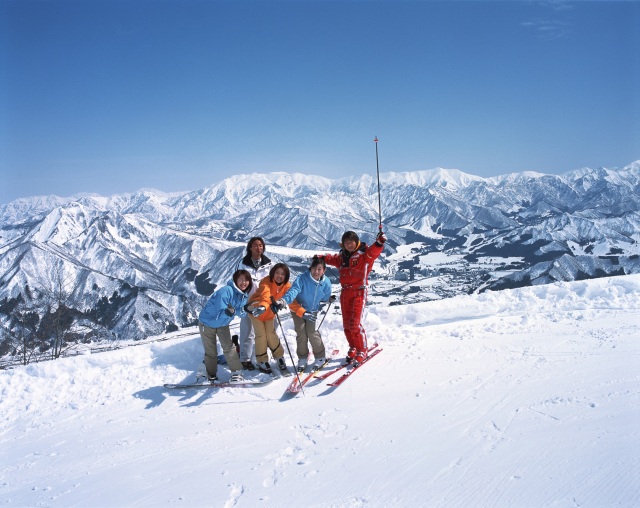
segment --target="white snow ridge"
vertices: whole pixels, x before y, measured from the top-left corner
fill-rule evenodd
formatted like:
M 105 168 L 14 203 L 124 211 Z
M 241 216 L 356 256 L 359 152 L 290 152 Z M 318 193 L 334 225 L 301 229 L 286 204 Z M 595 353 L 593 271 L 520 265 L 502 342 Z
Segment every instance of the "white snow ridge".
M 0 498 L 2 506 L 115 507 L 125 506 L 268 507 L 632 507 L 640 504 L 640 274 L 493 292 L 395 307 L 372 306 L 365 321 L 370 341 L 378 340 L 384 350 L 333 392 L 324 382 L 309 386 L 295 398 L 282 397 L 288 381 L 278 379 L 265 387 L 245 389 L 167 390 L 162 384 L 192 380 L 203 351 L 196 330 L 159 342 L 0 371 Z M 339 314 L 330 313 L 322 328 L 327 347 L 346 348 Z M 294 342 L 290 319 L 284 322 L 292 349 Z M 225 380 L 229 373 L 221 366 L 219 374 Z

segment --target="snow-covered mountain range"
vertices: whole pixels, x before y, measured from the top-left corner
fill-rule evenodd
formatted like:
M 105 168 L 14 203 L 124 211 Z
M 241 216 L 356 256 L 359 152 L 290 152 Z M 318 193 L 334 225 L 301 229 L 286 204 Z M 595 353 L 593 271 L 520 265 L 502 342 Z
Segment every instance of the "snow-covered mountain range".
M 364 242 L 372 242 L 378 228 L 377 178 L 368 175 L 334 180 L 309 175 L 276 173 L 233 176 L 213 186 L 191 192 L 167 194 L 152 190 L 108 197 L 88 195 L 61 198 L 52 196 L 21 199 L 0 206 L 0 318 L 5 343 L 15 331 L 15 315 L 45 307 L 52 311 L 63 303 L 79 337 L 140 338 L 193 323 L 204 302 L 215 286 L 228 280 L 250 237 L 259 235 L 267 241 L 267 256 L 289 263 L 295 273 L 305 269 L 310 254 L 335 251 L 344 230 L 357 230 Z M 395 304 L 437 298 L 457 293 L 640 272 L 640 160 L 622 168 L 579 169 L 558 176 L 527 172 L 485 179 L 450 169 L 380 174 L 382 218 L 389 245 L 373 275 L 373 303 Z

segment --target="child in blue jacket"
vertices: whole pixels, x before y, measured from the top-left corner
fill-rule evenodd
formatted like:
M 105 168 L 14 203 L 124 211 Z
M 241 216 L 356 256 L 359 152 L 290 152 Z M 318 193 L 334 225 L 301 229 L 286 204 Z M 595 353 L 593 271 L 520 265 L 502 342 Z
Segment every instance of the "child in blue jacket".
M 216 291 L 209 299 L 199 315 L 199 330 L 205 353 L 204 362 L 208 379 L 212 382 L 217 380 L 217 347 L 216 338 L 219 338 L 223 353 L 231 372 L 230 382 L 240 382 L 244 381 L 241 371 L 242 367 L 236 348 L 232 341 L 229 326 L 235 315 L 242 317 L 246 315 L 244 308 L 248 300 L 248 295 L 252 287 L 252 281 L 251 274 L 245 270 L 238 270 L 233 275 L 232 279 L 227 284 Z
M 317 314 L 323 305 L 331 299 L 336 300 L 331 295 L 331 281 L 325 276 L 326 266 L 325 261 L 319 257 L 314 257 L 309 270 L 298 276 L 283 298 L 277 302 L 278 307 L 283 308 L 285 303 L 290 305 L 294 300 L 301 306 L 294 313 L 292 309 L 292 316 L 296 333 L 298 364 L 298 371 L 302 371 L 306 368 L 309 351 L 308 343 L 310 343 L 315 360 L 314 369 L 320 368 L 325 362 L 325 347 L 321 336 L 316 327 Z

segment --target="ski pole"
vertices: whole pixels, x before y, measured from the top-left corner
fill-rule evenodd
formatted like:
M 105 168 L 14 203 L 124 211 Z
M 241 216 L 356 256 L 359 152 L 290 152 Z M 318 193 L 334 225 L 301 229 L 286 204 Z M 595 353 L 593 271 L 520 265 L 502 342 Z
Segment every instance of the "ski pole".
M 330 309 L 333 302 L 333 300 L 330 300 L 329 304 L 325 313 L 324 314 L 320 323 L 316 329 L 316 331 L 319 331 L 320 327 L 321 327 L 324 320 Z
M 379 231 L 382 232 L 382 225 L 381 208 L 381 204 L 380 181 L 379 167 L 378 156 L 378 139 L 376 135 L 374 138 L 376 154 L 376 161 L 377 177 L 378 193 L 379 215 Z
M 275 316 L 281 329 L 283 335 L 283 339 L 287 348 L 293 367 L 295 363 L 293 359 L 292 354 L 287 341 L 285 332 L 278 313 L 278 307 L 277 309 L 275 298 L 271 295 L 272 306 L 272 310 L 274 310 Z M 294 368 L 302 393 L 306 396 L 304 392 L 299 374 L 296 368 Z

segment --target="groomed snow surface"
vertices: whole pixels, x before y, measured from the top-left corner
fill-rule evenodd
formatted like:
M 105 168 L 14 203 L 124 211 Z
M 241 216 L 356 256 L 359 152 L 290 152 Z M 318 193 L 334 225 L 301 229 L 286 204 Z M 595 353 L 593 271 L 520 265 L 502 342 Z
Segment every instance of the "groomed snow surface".
M 640 506 L 640 274 L 503 291 L 404 306 L 371 306 L 365 322 L 370 341 L 378 339 L 384 350 L 334 392 L 323 381 L 293 399 L 282 397 L 289 380 L 278 379 L 266 387 L 246 389 L 166 390 L 162 384 L 190 381 L 203 353 L 198 333 L 164 341 L 0 371 L 0 502 L 2 506 L 117 507 L 123 506 L 284 507 L 526 507 L 559 506 L 607 507 Z M 327 348 L 346 350 L 339 315 L 330 313 L 322 327 Z M 283 322 L 293 348 L 291 320 Z M 229 371 L 220 367 L 219 376 L 225 380 Z

